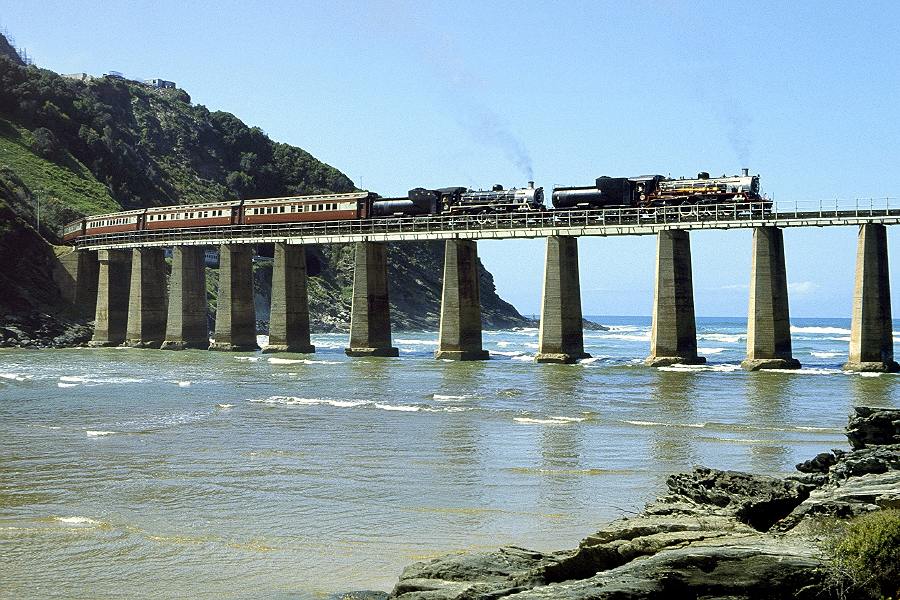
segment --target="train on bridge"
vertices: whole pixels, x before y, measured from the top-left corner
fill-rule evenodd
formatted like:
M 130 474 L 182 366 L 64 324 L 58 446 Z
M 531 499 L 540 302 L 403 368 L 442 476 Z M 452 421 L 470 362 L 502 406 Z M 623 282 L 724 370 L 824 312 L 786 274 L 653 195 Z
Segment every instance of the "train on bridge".
M 401 216 L 466 215 L 492 213 L 546 211 L 543 189 L 529 182 L 527 187 L 506 189 L 498 185 L 489 190 L 473 190 L 463 187 L 451 187 L 435 189 L 413 188 L 405 198 L 384 198 L 369 191 L 289 197 L 240 200 L 149 208 L 81 218 L 66 225 L 63 230 L 63 240 L 69 243 L 82 236 L 136 231 L 224 226 L 358 220 Z M 598 177 L 593 185 L 573 187 L 555 187 L 551 194 L 552 210 L 631 208 L 653 210 L 658 207 L 687 207 L 691 209 L 699 205 L 730 204 L 762 206 L 765 211 L 772 203 L 760 195 L 759 177 L 743 169 L 742 175 L 713 177 L 703 171 L 695 178 L 674 179 L 660 175 L 633 177 Z

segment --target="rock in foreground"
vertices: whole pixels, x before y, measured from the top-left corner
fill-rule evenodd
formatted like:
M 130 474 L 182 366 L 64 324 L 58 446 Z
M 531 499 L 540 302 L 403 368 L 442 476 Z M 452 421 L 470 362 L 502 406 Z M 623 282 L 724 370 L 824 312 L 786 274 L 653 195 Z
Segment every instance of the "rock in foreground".
M 692 473 L 674 475 L 666 481 L 670 492 L 648 506 L 640 516 L 618 520 L 582 541 L 577 549 L 545 554 L 510 546 L 486 553 L 452 555 L 407 566 L 389 597 L 402 600 L 591 599 L 712 598 L 742 599 L 831 597 L 827 568 L 820 549 L 822 538 L 821 518 L 847 517 L 900 505 L 900 409 L 857 408 L 849 420 L 848 435 L 854 450 L 828 452 L 798 466 L 801 473 L 784 479 L 697 467 Z

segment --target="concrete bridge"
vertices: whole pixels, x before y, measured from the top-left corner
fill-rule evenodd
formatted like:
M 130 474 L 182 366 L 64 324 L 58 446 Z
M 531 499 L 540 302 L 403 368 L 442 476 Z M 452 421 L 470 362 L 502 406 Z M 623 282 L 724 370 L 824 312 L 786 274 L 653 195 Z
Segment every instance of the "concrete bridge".
M 753 235 L 746 369 L 800 367 L 792 356 L 783 235 L 784 227 L 859 226 L 859 237 L 848 371 L 897 371 L 900 367 L 894 362 L 886 226 L 900 223 L 900 206 L 885 199 L 849 204 L 779 205 L 778 210 L 740 209 L 733 205 L 647 209 L 570 210 L 521 213 L 384 218 L 360 221 L 225 226 L 93 235 L 77 238 L 76 251 L 62 259 L 72 281 L 71 297 L 78 304 L 95 306 L 96 322 L 92 345 L 242 351 L 257 349 L 252 278 L 253 244 L 273 243 L 275 248 L 269 346 L 264 351 L 315 352 L 310 342 L 305 244 L 356 243 L 349 356 L 398 356 L 391 338 L 385 241 L 446 240 L 439 345 L 434 357 L 458 360 L 487 360 L 482 339 L 476 239 L 548 238 L 537 362 L 571 363 L 590 356 L 584 352 L 577 244 L 579 236 L 656 235 L 658 239 L 652 330 L 648 366 L 704 363 L 697 350 L 689 234 L 690 230 L 751 228 Z M 218 310 L 212 344 L 207 331 L 204 246 L 220 246 Z M 170 287 L 166 295 L 164 248 L 172 248 Z

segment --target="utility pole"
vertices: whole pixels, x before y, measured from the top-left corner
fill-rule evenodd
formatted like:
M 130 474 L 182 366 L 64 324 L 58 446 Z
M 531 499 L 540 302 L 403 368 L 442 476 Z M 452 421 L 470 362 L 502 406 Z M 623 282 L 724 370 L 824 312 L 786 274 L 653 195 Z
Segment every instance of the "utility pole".
M 34 196 L 36 205 L 36 230 L 40 236 L 40 198 L 42 193 L 43 195 L 43 190 L 35 190 Z

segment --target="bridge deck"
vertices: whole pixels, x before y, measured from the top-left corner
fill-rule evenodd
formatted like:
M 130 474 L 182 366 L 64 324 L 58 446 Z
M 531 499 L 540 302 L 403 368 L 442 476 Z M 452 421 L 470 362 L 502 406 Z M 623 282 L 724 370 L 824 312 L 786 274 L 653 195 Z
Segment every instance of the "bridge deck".
M 326 244 L 365 241 L 415 241 L 457 239 L 506 239 L 557 236 L 604 236 L 649 235 L 670 229 L 696 230 L 750 228 L 762 226 L 791 227 L 847 226 L 867 223 L 900 224 L 900 202 L 884 200 L 857 202 L 855 206 L 817 203 L 812 206 L 777 206 L 773 211 L 763 211 L 761 207 L 740 210 L 734 205 L 713 205 L 701 207 L 674 207 L 655 209 L 556 210 L 539 212 L 469 215 L 447 215 L 412 217 L 392 217 L 355 221 L 222 226 L 102 234 L 78 238 L 76 248 L 88 250 L 183 245 L 205 245 L 285 242 L 295 244 Z

